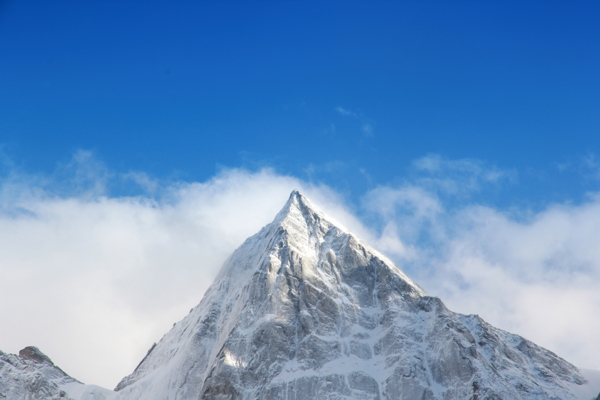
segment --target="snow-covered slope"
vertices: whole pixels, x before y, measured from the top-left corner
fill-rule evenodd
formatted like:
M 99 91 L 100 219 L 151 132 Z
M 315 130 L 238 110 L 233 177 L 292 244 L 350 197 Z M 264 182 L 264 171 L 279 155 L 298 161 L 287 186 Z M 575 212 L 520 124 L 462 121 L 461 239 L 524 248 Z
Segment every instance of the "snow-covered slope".
M 72 400 L 105 400 L 114 392 L 94 385 L 86 385 L 69 376 L 53 363 L 48 357 L 35 347 L 26 347 L 17 355 L 0 352 L 0 398 L 14 400 L 47 400 L 51 399 Z
M 272 222 L 238 248 L 229 259 L 199 305 L 154 346 L 133 373 L 119 382 L 115 398 L 124 400 L 179 399 L 407 399 L 506 399 L 577 399 L 577 388 L 591 388 L 579 370 L 556 355 L 519 336 L 494 328 L 476 316 L 461 315 L 449 311 L 439 299 L 428 295 L 389 260 L 316 209 L 299 192 L 293 192 L 284 208 Z

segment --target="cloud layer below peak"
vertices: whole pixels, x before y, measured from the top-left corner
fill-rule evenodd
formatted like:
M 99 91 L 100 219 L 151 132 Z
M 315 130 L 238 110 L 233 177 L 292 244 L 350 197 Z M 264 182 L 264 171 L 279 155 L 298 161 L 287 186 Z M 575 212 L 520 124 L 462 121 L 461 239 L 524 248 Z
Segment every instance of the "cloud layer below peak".
M 267 169 L 252 171 L 226 168 L 206 182 L 160 182 L 141 172 L 121 174 L 109 170 L 88 152 L 78 152 L 72 162 L 64 165 L 52 176 L 26 175 L 10 167 L 0 185 L 0 279 L 4 284 L 0 296 L 0 317 L 4 327 L 0 332 L 0 349 L 14 353 L 28 345 L 37 345 L 68 373 L 86 382 L 112 387 L 135 367 L 149 346 L 198 303 L 226 257 L 246 238 L 272 220 L 293 189 L 300 189 L 313 203 L 392 259 L 432 295 L 440 296 L 453 311 L 478 314 L 498 327 L 518 333 L 550 349 L 579 366 L 600 369 L 600 319 L 600 245 L 600 198 L 591 196 L 583 205 L 550 205 L 541 211 L 507 210 L 476 204 L 470 194 L 516 182 L 516 172 L 498 169 L 476 160 L 447 160 L 435 155 L 415 161 L 412 174 L 393 185 L 380 186 L 361 195 L 362 201 L 354 204 L 329 186 L 311 183 Z M 111 195 L 109 188 L 114 185 L 129 186 L 131 195 Z

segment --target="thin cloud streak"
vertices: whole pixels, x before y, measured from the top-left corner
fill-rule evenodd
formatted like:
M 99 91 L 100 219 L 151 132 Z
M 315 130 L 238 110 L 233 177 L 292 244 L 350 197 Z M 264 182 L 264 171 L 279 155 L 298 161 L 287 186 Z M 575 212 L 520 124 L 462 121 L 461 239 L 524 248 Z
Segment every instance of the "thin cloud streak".
M 340 106 L 335 108 L 335 110 L 338 114 L 344 117 L 349 117 L 358 120 L 361 124 L 360 128 L 363 133 L 363 137 L 367 138 L 371 138 L 375 135 L 374 126 L 373 122 L 368 118 L 361 112 L 352 111 Z

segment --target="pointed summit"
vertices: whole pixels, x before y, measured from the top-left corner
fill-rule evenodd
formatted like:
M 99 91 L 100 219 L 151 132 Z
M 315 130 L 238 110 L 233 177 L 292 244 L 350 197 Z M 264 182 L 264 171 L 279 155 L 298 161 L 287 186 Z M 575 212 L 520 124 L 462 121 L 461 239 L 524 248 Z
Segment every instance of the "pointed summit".
M 296 210 L 304 214 L 318 214 L 322 216 L 323 212 L 311 204 L 311 203 L 302 193 L 297 190 L 293 190 L 290 195 L 286 203 L 275 219 L 283 215 L 287 215 L 294 210 Z
M 429 296 L 393 263 L 319 211 L 299 191 L 293 191 L 284 207 L 273 221 L 243 243 L 230 257 L 198 306 L 151 349 L 133 373 L 119 382 L 117 399 L 244 400 L 257 399 L 298 400 L 321 399 L 425 400 L 475 398 L 482 399 L 574 399 L 569 388 L 585 381 L 576 368 L 552 353 L 518 336 L 493 328 L 477 317 L 452 313 L 439 299 Z
M 293 190 L 284 206 L 272 222 L 283 226 L 291 224 L 290 228 L 292 228 L 298 223 L 304 221 L 305 224 L 312 226 L 324 220 L 328 226 L 333 225 L 321 210 L 312 205 L 308 199 L 297 190 Z
M 276 235 L 283 235 L 287 246 L 291 247 L 295 253 L 301 254 L 305 257 L 319 251 L 320 244 L 324 241 L 327 234 L 332 229 L 340 233 L 347 233 L 346 229 L 341 227 L 339 224 L 331 222 L 322 211 L 313 206 L 307 198 L 301 194 L 298 190 L 294 190 L 290 195 L 287 202 L 271 224 L 264 228 Z M 262 230 L 258 235 L 261 235 Z
M 300 193 L 300 191 L 296 189 L 294 189 L 290 194 L 289 198 L 284 207 L 284 209 L 288 208 L 293 204 L 297 206 L 298 207 L 300 207 L 300 204 L 308 205 L 308 199 Z
M 297 219 L 300 217 L 314 219 L 310 217 L 315 214 L 321 214 L 315 210 L 306 197 L 305 197 L 297 190 L 293 190 L 284 206 L 276 216 L 273 223 L 283 224 L 288 218 Z

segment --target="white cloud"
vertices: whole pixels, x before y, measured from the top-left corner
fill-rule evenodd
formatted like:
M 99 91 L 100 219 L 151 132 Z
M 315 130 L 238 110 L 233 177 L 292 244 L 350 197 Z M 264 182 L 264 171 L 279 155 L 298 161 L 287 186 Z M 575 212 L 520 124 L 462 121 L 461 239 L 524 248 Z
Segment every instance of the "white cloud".
M 431 294 L 439 296 L 453 311 L 478 314 L 493 325 L 521 335 L 551 350 L 581 367 L 600 369 L 600 291 L 600 244 L 600 197 L 590 197 L 587 203 L 578 205 L 552 205 L 538 213 L 525 210 L 514 210 L 510 213 L 471 203 L 467 200 L 449 207 L 447 186 L 477 191 L 490 173 L 486 164 L 455 162 L 454 167 L 471 173 L 455 176 L 449 168 L 453 164 L 436 156 L 416 161 L 416 167 L 428 172 L 429 176 L 418 175 L 414 180 L 395 187 L 379 187 L 365 195 L 365 203 L 371 212 L 379 215 L 385 226 L 382 237 L 396 235 L 403 240 L 403 247 L 411 249 L 412 256 L 408 259 L 409 274 Z M 391 254 L 402 266 L 403 257 Z M 504 172 L 492 169 L 495 175 L 503 176 Z M 474 182 L 473 187 L 464 183 Z
M 357 220 L 346 210 L 341 197 L 326 187 L 311 185 L 266 169 L 253 173 L 242 170 L 225 170 L 206 183 L 177 183 L 162 187 L 160 196 L 112 197 L 106 194 L 107 180 L 103 178 L 105 167 L 79 152 L 74 161 L 79 169 L 70 175 L 76 182 L 68 182 L 65 186 L 73 186 L 70 194 L 52 194 L 49 180 L 19 174 L 4 180 L 1 193 L 4 210 L 0 215 L 0 278 L 0 318 L 4 327 L 0 332 L 0 344 L 3 351 L 15 352 L 28 345 L 37 345 L 66 371 L 85 382 L 114 387 L 121 378 L 130 373 L 146 352 L 147 348 L 198 303 L 226 257 L 247 238 L 273 219 L 293 189 L 299 188 L 318 205 L 350 228 L 370 236 Z M 90 184 L 94 176 L 100 176 L 98 185 Z
M 477 313 L 494 325 L 516 332 L 553 351 L 582 367 L 600 369 L 600 344 L 596 338 L 600 333 L 600 291 L 600 247 L 597 240 L 600 235 L 600 202 L 595 201 L 579 206 L 553 206 L 523 222 L 489 208 L 469 207 L 455 217 L 453 221 L 461 221 L 461 226 L 446 244 L 446 253 L 439 261 L 429 279 L 431 291 L 443 298 L 450 307 L 462 312 Z
M 14 352 L 28 345 L 38 345 L 65 371 L 86 382 L 112 387 L 136 366 L 149 346 L 198 303 L 225 258 L 245 239 L 273 219 L 293 189 L 301 189 L 314 204 L 393 259 L 432 294 L 440 296 L 453 311 L 478 314 L 499 327 L 524 335 L 580 366 L 600 369 L 600 345 L 597 339 L 600 332 L 600 252 L 600 197 L 593 197 L 583 205 L 554 205 L 539 213 L 521 212 L 517 215 L 469 203 L 467 195 L 459 206 L 449 207 L 446 196 L 461 196 L 447 187 L 478 191 L 483 185 L 503 183 L 513 174 L 476 161 L 447 160 L 430 156 L 415 162 L 416 175 L 397 186 L 381 186 L 365 194 L 361 206 L 367 216 L 378 215 L 378 229 L 366 227 L 355 215 L 345 198 L 326 186 L 313 184 L 266 169 L 254 172 L 235 169 L 224 170 L 207 182 L 165 184 L 140 173 L 116 174 L 108 169 L 84 151 L 71 162 L 54 176 L 29 176 L 12 169 L 0 185 L 0 321 L 0 350 Z M 135 182 L 141 191 L 135 196 L 111 197 L 109 188 L 116 182 Z

